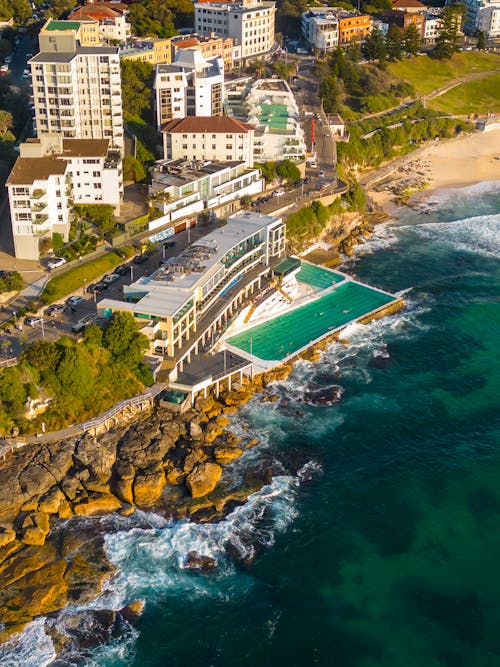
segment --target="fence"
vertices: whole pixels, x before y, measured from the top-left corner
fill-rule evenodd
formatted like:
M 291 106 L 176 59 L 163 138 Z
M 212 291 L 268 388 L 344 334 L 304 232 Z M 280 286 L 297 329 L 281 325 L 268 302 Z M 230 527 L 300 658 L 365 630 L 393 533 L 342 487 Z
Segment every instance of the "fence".
M 138 396 L 123 400 L 115 405 L 109 410 L 93 419 L 62 430 L 31 436 L 27 436 L 21 439 L 17 438 L 5 438 L 0 441 L 0 457 L 5 458 L 6 454 L 16 449 L 22 448 L 26 445 L 47 442 L 51 442 L 78 435 L 84 433 L 90 429 L 96 428 L 121 412 L 127 407 L 137 405 L 147 400 L 152 400 L 165 389 L 165 384 L 156 383 L 149 388 L 148 391 Z
M 13 357 L 0 361 L 0 368 L 6 368 L 11 367 L 17 365 L 18 361 L 18 357 Z

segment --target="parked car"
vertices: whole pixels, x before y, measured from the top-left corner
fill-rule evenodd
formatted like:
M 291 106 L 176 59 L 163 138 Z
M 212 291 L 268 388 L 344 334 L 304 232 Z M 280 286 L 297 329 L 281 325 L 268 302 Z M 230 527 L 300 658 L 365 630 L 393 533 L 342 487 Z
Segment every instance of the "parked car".
M 51 304 L 45 311 L 45 315 L 50 317 L 54 317 L 58 315 L 62 312 L 63 312 L 65 308 L 65 304 Z
M 8 72 L 9 68 L 8 64 L 2 64 L 0 67 L 0 72 L 5 74 L 6 73 Z
M 164 249 L 165 247 L 166 249 L 175 247 L 177 244 L 177 242 L 175 241 L 168 241 L 163 244 Z
M 136 255 L 133 260 L 133 263 L 136 264 L 142 264 L 146 262 L 149 258 L 147 254 L 139 254 L 141 255 Z
M 61 257 L 55 257 L 55 258 L 51 260 L 48 262 L 48 266 L 49 270 L 52 270 L 58 268 L 62 266 L 66 263 L 65 259 Z
M 279 188 L 273 192 L 273 196 L 275 197 L 279 197 L 284 195 L 285 193 L 285 189 L 283 188 Z
M 29 69 L 25 69 L 22 74 L 22 78 L 26 79 L 30 77 L 31 75 L 31 73 Z
M 25 317 L 24 323 L 28 326 L 34 327 L 35 325 L 43 323 L 44 319 L 42 316 L 27 316 L 29 317 Z
M 324 178 L 325 176 L 325 172 L 322 170 L 320 170 L 318 174 L 319 178 Z
M 97 283 L 93 286 L 93 287 L 92 291 L 96 294 L 100 294 L 105 291 L 108 287 L 108 284 L 102 281 Z
M 83 296 L 72 296 L 67 299 L 66 304 L 71 307 L 74 308 L 84 301 L 84 300 Z
M 130 272 L 130 266 L 125 264 L 120 266 L 119 266 L 115 269 L 115 273 L 119 275 L 119 276 L 123 276 L 129 274 Z
M 110 274 L 105 276 L 102 280 L 102 282 L 108 285 L 110 285 L 120 279 L 120 275 L 117 273 L 112 273 Z
M 80 319 L 77 323 L 72 326 L 72 333 L 80 333 L 86 328 L 91 325 L 95 323 L 97 319 L 97 313 L 92 313 L 86 315 Z

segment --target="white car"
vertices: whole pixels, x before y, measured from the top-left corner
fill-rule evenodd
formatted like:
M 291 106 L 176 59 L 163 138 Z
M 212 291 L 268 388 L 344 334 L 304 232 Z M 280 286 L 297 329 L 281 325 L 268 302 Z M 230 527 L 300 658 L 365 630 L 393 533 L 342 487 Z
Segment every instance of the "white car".
M 39 316 L 27 316 L 24 321 L 25 325 L 33 327 L 38 324 L 39 324 L 43 323 L 44 319 L 43 317 Z
M 115 282 L 120 279 L 120 275 L 116 273 L 112 273 L 102 278 L 102 282 L 108 285 L 109 285 Z
M 322 170 L 320 170 L 318 175 L 320 179 L 325 177 L 325 172 Z
M 83 296 L 71 296 L 66 300 L 66 304 L 71 307 L 74 308 L 85 300 Z
M 275 197 L 279 197 L 285 195 L 285 191 L 283 188 L 279 188 L 273 192 L 273 196 Z
M 48 262 L 48 266 L 49 270 L 52 270 L 58 268 L 62 266 L 66 263 L 65 259 L 61 257 L 55 257 L 55 258 L 51 260 Z

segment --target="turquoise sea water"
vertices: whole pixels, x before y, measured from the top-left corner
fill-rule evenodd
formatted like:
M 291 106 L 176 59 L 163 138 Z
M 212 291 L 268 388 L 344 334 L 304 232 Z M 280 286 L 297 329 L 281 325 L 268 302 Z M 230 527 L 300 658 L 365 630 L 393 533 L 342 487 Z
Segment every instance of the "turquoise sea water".
M 131 518 L 125 530 L 109 530 L 106 549 L 120 571 L 100 605 L 118 607 L 141 596 L 147 608 L 138 625 L 92 655 L 86 664 L 102 666 L 173 667 L 291 666 L 388 667 L 497 667 L 500 663 L 500 408 L 500 184 L 487 184 L 433 195 L 433 215 L 404 212 L 397 223 L 379 231 L 361 256 L 345 268 L 363 281 L 393 292 L 405 291 L 406 311 L 369 325 L 349 328 L 350 346 L 334 345 L 319 364 L 300 363 L 287 381 L 275 387 L 282 400 L 275 403 L 250 402 L 234 426 L 257 431 L 263 442 L 225 473 L 237 477 L 242 467 L 270 463 L 278 473 L 271 484 L 217 525 L 170 524 L 150 514 L 150 529 L 135 527 Z M 40 624 L 32 626 L 16 656 L 0 652 L 0 665 L 48 665 L 51 651 Z M 338 405 L 323 407 L 308 404 L 304 389 L 342 385 L 345 395 Z M 216 557 L 220 566 L 211 574 L 185 572 L 180 566 L 191 549 Z M 225 552 L 228 541 L 242 554 L 256 557 L 247 569 L 235 565 Z

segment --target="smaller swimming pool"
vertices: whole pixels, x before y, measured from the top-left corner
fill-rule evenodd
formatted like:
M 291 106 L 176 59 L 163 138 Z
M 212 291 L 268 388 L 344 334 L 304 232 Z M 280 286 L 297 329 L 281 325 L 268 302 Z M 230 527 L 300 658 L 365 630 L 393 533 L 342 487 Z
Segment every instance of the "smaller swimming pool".
M 346 277 L 341 274 L 337 273 L 316 265 L 308 263 L 303 261 L 300 270 L 296 275 L 296 281 L 312 286 L 317 291 L 325 289 L 346 280 Z

